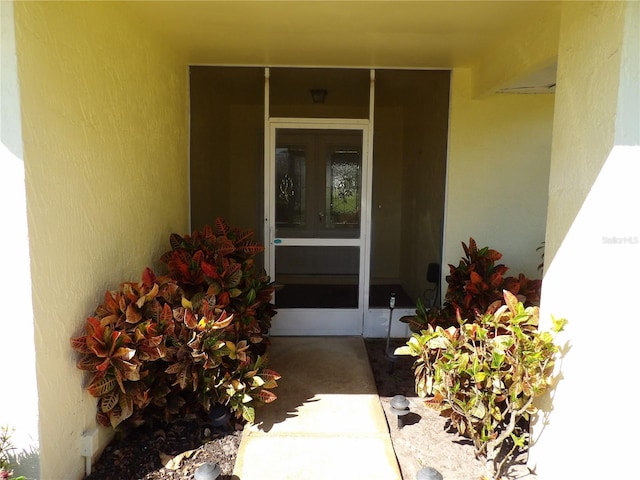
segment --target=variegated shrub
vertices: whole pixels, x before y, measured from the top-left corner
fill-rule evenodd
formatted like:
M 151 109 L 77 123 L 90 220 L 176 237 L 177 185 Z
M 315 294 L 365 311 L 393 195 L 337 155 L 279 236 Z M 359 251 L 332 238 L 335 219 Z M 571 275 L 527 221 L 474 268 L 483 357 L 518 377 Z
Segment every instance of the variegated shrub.
M 474 443 L 476 455 L 486 459 L 486 478 L 499 479 L 506 461 L 510 461 L 517 450 L 528 448 L 528 417 L 537 411 L 532 400 L 547 389 L 553 370 L 554 357 L 557 350 L 552 332 L 538 332 L 539 309 L 535 306 L 525 307 L 511 292 L 503 290 L 504 302 L 496 302 L 470 322 L 458 316 L 458 326 L 444 327 L 428 325 L 422 332 L 413 334 L 406 345 L 396 350 L 396 354 L 407 354 L 418 358 L 414 363 L 416 391 L 421 397 L 428 397 L 427 405 L 437 409 L 451 421 L 451 425 L 461 434 L 470 438 Z M 567 321 L 553 319 L 553 334 L 561 331 Z
M 87 389 L 97 400 L 97 419 L 100 424 L 115 427 L 152 421 L 168 421 L 173 418 L 204 414 L 216 403 L 226 405 L 240 418 L 253 422 L 255 406 L 275 400 L 276 396 L 270 390 L 275 387 L 280 376 L 265 366 L 266 334 L 276 308 L 270 303 L 274 287 L 264 273 L 255 273 L 253 258 L 261 248 L 252 239 L 252 234 L 229 228 L 219 219 L 216 234 L 208 227 L 190 236 L 171 235 L 172 250 L 163 256 L 169 267 L 169 275 L 157 276 L 149 269 L 145 269 L 140 282 L 124 282 L 118 290 L 106 292 L 104 301 L 86 321 L 84 334 L 71 340 L 72 347 L 81 354 L 77 366 L 91 374 Z

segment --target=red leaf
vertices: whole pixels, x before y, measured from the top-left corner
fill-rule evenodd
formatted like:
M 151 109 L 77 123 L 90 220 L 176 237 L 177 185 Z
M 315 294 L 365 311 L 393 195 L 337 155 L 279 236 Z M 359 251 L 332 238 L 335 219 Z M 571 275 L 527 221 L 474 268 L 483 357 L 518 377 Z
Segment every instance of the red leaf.
M 104 361 L 100 358 L 93 355 L 87 355 L 78 361 L 76 365 L 78 369 L 93 372 L 97 371 L 97 366 Z
M 261 372 L 260 373 L 260 377 L 266 380 L 272 380 L 277 381 L 277 380 L 281 379 L 281 375 L 275 371 L 270 369 L 265 369 Z
M 197 319 L 192 310 L 186 309 L 185 308 L 184 322 L 186 326 L 190 329 L 195 329 L 197 325 Z
M 111 423 L 108 415 L 104 413 L 99 411 L 96 415 L 96 420 L 99 425 L 106 427 L 111 427 Z
M 182 247 L 184 240 L 181 236 L 175 233 L 171 233 L 169 241 L 170 245 L 173 250 L 176 250 Z
M 215 231 L 218 236 L 227 236 L 228 232 L 229 232 L 229 228 L 225 221 L 222 218 L 218 217 L 215 221 Z
M 216 244 L 214 252 L 215 253 L 222 256 L 227 256 L 234 252 L 236 248 L 232 242 L 228 238 L 224 237 L 218 237 L 216 240 Z
M 210 264 L 205 261 L 204 260 L 201 264 L 202 272 L 208 277 L 212 279 L 216 279 L 216 280 L 220 279 L 220 275 L 218 273 L 217 268 L 213 265 Z
M 142 280 L 143 285 L 149 288 L 155 283 L 156 277 L 156 276 L 152 270 L 148 267 L 143 271 Z
M 214 241 L 216 237 L 213 232 L 210 225 L 205 225 L 202 230 L 202 235 L 205 241 L 209 242 Z
M 162 309 L 162 311 L 160 315 L 159 321 L 164 324 L 171 322 L 173 318 L 173 312 L 169 304 L 165 303 Z M 181 308 L 183 307 L 178 307 Z
M 245 244 L 238 246 L 237 249 L 239 251 L 246 254 L 255 255 L 260 253 L 264 251 L 264 247 L 265 246 L 254 243 L 245 243 Z
M 258 398 L 264 403 L 270 403 L 277 399 L 277 396 L 272 392 L 268 390 L 264 389 L 261 389 L 258 395 Z
M 71 347 L 76 351 L 80 353 L 86 354 L 91 353 L 91 351 L 88 347 L 86 342 L 87 338 L 86 334 L 85 336 L 76 337 L 71 339 Z
M 126 311 L 126 322 L 134 324 L 140 322 L 142 319 L 142 315 L 138 307 L 133 304 L 129 304 Z
M 223 292 L 217 296 L 217 305 L 218 305 L 224 308 L 225 307 L 229 305 L 230 301 L 230 296 L 228 292 Z

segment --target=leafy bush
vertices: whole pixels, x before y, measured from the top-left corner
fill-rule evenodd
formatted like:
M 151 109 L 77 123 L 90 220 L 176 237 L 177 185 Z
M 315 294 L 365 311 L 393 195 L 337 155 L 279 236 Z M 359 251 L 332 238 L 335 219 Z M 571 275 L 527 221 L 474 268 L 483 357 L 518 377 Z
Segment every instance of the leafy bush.
M 223 220 L 217 219 L 215 232 L 208 226 L 190 236 L 170 235 L 171 250 L 161 257 L 169 266 L 169 275 L 157 276 L 147 267 L 140 282 L 125 282 L 116 290 L 106 292 L 104 301 L 86 321 L 86 334 L 70 340 L 72 347 L 82 355 L 77 366 L 93 375 L 87 388 L 89 393 L 97 398 L 97 421 L 102 425 L 116 428 L 124 422 L 135 425 L 154 420 L 167 421 L 177 417 L 205 415 L 215 403 L 227 405 L 238 417 L 253 422 L 255 406 L 275 400 L 276 396 L 271 392 L 280 376 L 265 366 L 266 336 L 275 308 L 271 302 L 273 287 L 265 273 L 255 271 L 254 256 L 263 249 L 254 242 L 252 233 L 229 228 Z
M 434 307 L 428 310 L 418 298 L 415 317 L 409 321 L 412 331 L 417 332 L 429 325 L 446 327 L 456 325 L 457 315 L 472 319 L 485 312 L 490 305 L 497 301 L 502 302 L 504 289 L 519 297 L 526 306 L 539 305 L 541 285 L 541 279 L 528 279 L 522 272 L 516 277 L 504 277 L 509 268 L 504 265 L 495 263 L 503 257 L 501 253 L 488 247 L 478 248 L 474 239 L 470 237 L 468 246 L 462 241 L 462 246 L 465 254 L 460 260 L 458 266 L 449 264 L 450 272 L 446 279 L 448 285 L 442 308 Z
M 504 290 L 503 302 L 494 302 L 485 313 L 474 318 L 473 323 L 457 316 L 458 326 L 445 327 L 428 325 L 421 333 L 414 333 L 406 345 L 396 350 L 395 354 L 408 354 L 418 358 L 414 364 L 416 391 L 421 397 L 432 396 L 426 403 L 448 417 L 456 430 L 473 441 L 476 455 L 486 459 L 487 478 L 499 478 L 505 464 L 518 450 L 527 448 L 529 416 L 537 411 L 532 400 L 547 389 L 553 369 L 553 358 L 558 349 L 553 343 L 554 336 L 548 332 L 538 332 L 539 310 L 536 306 L 525 307 L 511 292 Z M 553 320 L 553 331 L 557 333 L 563 329 L 567 320 Z
M 16 449 L 11 438 L 13 430 L 7 426 L 2 426 L 0 429 L 0 479 L 26 480 L 24 476 L 14 477 L 12 468 L 15 466 L 15 451 Z
M 270 302 L 275 289 L 265 271 L 257 272 L 254 257 L 264 251 L 264 247 L 255 241 L 253 232 L 229 227 L 221 218 L 215 221 L 215 232 L 208 226 L 190 236 L 171 235 L 170 240 L 171 250 L 162 255 L 161 260 L 168 265 L 169 276 L 177 282 L 189 298 L 197 300 L 207 296 L 216 298 L 216 306 L 235 316 L 234 327 L 238 336 L 250 342 L 250 348 L 260 352 L 266 344 L 264 336 L 271 326 L 271 319 L 276 313 L 274 305 Z

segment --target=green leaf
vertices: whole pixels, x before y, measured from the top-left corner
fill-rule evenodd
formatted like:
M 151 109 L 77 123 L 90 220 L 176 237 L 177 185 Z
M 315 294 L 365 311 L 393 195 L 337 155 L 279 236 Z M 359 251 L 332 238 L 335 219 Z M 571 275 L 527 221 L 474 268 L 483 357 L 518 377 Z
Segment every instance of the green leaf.
M 414 349 L 410 346 L 407 345 L 396 348 L 394 351 L 394 355 L 410 355 L 415 356 L 414 351 Z
M 231 288 L 228 292 L 230 297 L 232 298 L 236 298 L 240 296 L 242 294 L 242 290 L 241 290 L 237 288 Z
M 565 318 L 556 319 L 552 314 L 551 318 L 553 326 L 553 331 L 557 333 L 563 330 L 565 326 L 568 322 Z
M 255 288 L 252 288 L 248 291 L 247 296 L 247 304 L 252 306 L 256 298 L 256 292 Z
M 255 408 L 251 407 L 244 404 L 242 406 L 242 417 L 248 422 L 253 423 L 255 420 Z
M 505 353 L 498 350 L 494 350 L 492 354 L 492 359 L 491 368 L 494 369 L 500 369 L 504 361 L 505 357 Z

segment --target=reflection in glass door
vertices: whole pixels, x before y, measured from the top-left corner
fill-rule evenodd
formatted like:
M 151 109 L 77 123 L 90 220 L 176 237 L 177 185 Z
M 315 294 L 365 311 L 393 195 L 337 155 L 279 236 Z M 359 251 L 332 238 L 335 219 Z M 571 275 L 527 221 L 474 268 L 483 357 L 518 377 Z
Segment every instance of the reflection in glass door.
M 276 134 L 275 161 L 275 204 L 276 237 L 359 238 L 360 229 L 362 149 L 362 131 L 305 130 L 279 129 Z
M 353 128 L 315 128 L 285 127 L 272 129 L 271 200 L 272 210 L 270 253 L 273 276 L 276 282 L 284 286 L 274 297 L 279 311 L 277 324 L 281 324 L 289 314 L 301 316 L 308 320 L 314 318 L 313 311 L 322 316 L 323 326 L 312 329 L 315 334 L 360 334 L 362 321 L 363 237 L 362 233 L 364 152 L 366 129 L 360 126 Z

